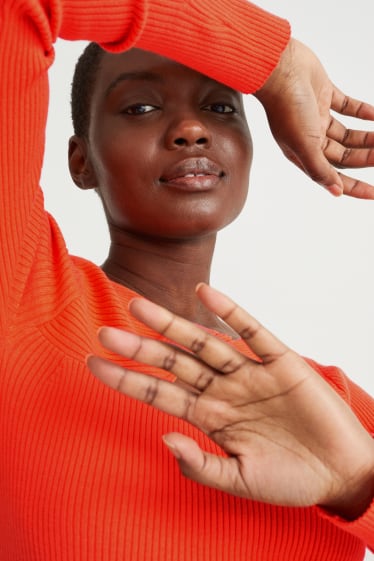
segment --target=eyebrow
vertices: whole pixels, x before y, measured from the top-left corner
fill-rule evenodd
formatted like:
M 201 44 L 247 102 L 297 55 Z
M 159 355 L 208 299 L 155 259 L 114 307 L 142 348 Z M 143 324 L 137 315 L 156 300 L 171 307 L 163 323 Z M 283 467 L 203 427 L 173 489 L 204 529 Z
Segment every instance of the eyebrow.
M 136 71 L 132 72 L 126 72 L 122 73 L 115 78 L 109 85 L 105 91 L 105 97 L 107 97 L 113 89 L 117 87 L 120 83 L 124 81 L 139 80 L 155 82 L 161 82 L 163 81 L 162 77 L 158 74 L 152 72 L 146 71 Z

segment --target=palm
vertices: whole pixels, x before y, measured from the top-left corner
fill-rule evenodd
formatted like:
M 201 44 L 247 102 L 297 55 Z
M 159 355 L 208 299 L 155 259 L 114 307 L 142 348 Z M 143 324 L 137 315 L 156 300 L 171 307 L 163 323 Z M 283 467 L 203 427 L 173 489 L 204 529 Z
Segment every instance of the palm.
M 326 488 L 330 491 L 334 484 L 334 465 L 330 465 L 322 452 L 330 446 L 336 447 L 341 439 L 339 431 L 335 435 L 333 430 L 327 433 L 326 428 L 331 422 L 332 406 L 340 411 L 342 405 L 336 396 L 302 359 L 292 352 L 287 352 L 267 365 L 257 364 L 249 360 L 232 374 L 215 376 L 206 389 L 199 394 L 186 409 L 186 419 L 207 433 L 229 456 L 229 461 L 224 461 L 219 457 L 213 456 L 201 457 L 200 461 L 211 462 L 211 470 L 230 482 L 231 491 L 238 495 L 276 504 L 303 506 L 325 501 Z M 311 406 L 322 391 L 325 395 L 323 407 Z M 344 448 L 340 452 L 345 455 Z

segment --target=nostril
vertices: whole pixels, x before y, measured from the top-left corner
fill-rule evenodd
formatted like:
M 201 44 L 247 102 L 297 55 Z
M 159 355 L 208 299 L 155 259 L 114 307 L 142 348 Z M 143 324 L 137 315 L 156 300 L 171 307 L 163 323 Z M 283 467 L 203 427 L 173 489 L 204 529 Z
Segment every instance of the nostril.
M 174 143 L 179 146 L 183 146 L 186 142 L 185 139 L 182 138 L 178 138 L 174 140 Z
M 196 145 L 204 145 L 208 143 L 208 141 L 206 137 L 191 138 L 187 137 L 178 137 L 173 140 L 173 144 L 176 146 L 180 146 L 191 145 L 195 144 Z

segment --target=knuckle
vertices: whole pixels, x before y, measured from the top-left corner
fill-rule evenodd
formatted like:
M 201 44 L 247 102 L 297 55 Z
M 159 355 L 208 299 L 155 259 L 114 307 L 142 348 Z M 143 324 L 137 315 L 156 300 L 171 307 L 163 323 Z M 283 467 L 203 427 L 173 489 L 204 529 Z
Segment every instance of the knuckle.
M 213 373 L 205 371 L 201 371 L 197 377 L 197 378 L 194 385 L 199 391 L 203 391 L 207 389 L 212 382 L 214 378 L 214 377 Z
M 206 337 L 200 336 L 199 336 L 192 341 L 191 346 L 191 350 L 195 353 L 197 354 L 203 350 L 206 344 Z
M 156 379 L 149 382 L 146 387 L 143 401 L 147 404 L 152 405 L 154 402 L 157 396 L 158 392 L 158 379 L 157 381 Z
M 330 120 L 327 128 L 327 132 L 331 129 L 335 121 L 335 120 L 331 115 Z
M 358 180 L 353 180 L 353 182 L 349 189 L 349 193 L 352 195 L 355 191 L 360 186 L 361 182 Z
M 169 371 L 173 369 L 176 363 L 177 358 L 176 356 L 176 352 L 174 351 L 164 357 L 163 361 L 162 366 L 163 369 Z
M 363 102 L 360 102 L 357 107 L 355 112 L 355 116 L 358 117 L 360 114 L 364 104 Z
M 239 334 L 241 338 L 247 341 L 249 341 L 255 337 L 259 332 L 260 328 L 259 326 L 254 327 L 250 326 L 247 326 L 240 330 Z
M 370 144 L 369 141 L 369 132 L 367 131 L 364 136 L 362 144 L 365 148 L 366 147 Z
M 348 160 L 352 152 L 352 149 L 348 148 L 346 148 L 343 153 L 339 162 L 343 166 L 347 159 Z
M 175 322 L 176 318 L 174 315 L 172 315 L 169 320 L 166 324 L 164 328 L 161 330 L 160 331 L 161 334 L 167 336 L 169 331 L 171 330 Z
M 344 131 L 344 133 L 341 142 L 343 145 L 348 142 L 350 141 L 350 137 L 351 137 L 353 131 L 350 129 L 346 128 Z
M 344 96 L 340 110 L 341 113 L 344 113 L 348 107 L 350 98 L 348 96 Z
M 331 140 L 327 137 L 326 137 L 323 143 L 322 149 L 324 153 L 325 152 L 328 150 L 328 149 L 331 143 Z
M 229 322 L 231 317 L 239 310 L 239 306 L 237 304 L 233 304 L 230 308 L 225 314 L 221 316 L 224 321 L 228 323 Z
M 125 385 L 127 369 L 123 369 L 122 374 L 118 381 L 118 383 L 115 389 L 120 392 L 123 393 L 125 393 Z
M 190 394 L 189 394 L 185 396 L 184 407 L 184 414 L 182 418 L 183 418 L 188 421 L 190 421 L 193 417 L 196 401 L 196 397 Z
M 221 367 L 220 366 L 220 371 L 225 374 L 231 374 L 237 371 L 243 366 L 244 362 L 238 362 L 236 359 L 232 358 L 223 363 Z
M 373 149 L 369 149 L 367 152 L 366 157 L 366 164 L 369 165 L 371 164 L 373 153 L 374 155 L 374 151 Z
M 266 353 L 261 356 L 263 364 L 268 365 L 275 362 L 285 358 L 292 354 L 292 352 L 290 349 L 286 348 L 286 349 L 280 351 L 275 353 L 276 352 L 270 353 Z

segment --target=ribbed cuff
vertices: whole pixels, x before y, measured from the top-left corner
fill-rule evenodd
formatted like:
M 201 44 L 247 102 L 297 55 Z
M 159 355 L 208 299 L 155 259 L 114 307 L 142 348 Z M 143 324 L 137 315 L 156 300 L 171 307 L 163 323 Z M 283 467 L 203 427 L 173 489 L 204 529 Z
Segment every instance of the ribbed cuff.
M 281 55 L 289 40 L 290 34 L 290 27 L 287 21 L 271 14 L 244 0 L 159 0 L 149 2 L 146 24 L 137 46 L 153 51 L 178 61 L 238 90 L 247 93 L 252 93 L 261 87 L 277 64 Z
M 62 7 L 62 21 L 59 36 L 66 39 L 75 40 L 75 39 L 93 41 L 101 44 L 104 48 L 113 52 L 125 51 L 133 46 L 142 32 L 146 21 L 147 5 L 147 0 L 91 0 L 87 3 L 83 0 L 60 0 Z
M 374 498 L 368 509 L 358 518 L 352 521 L 348 521 L 336 515 L 333 515 L 324 509 L 319 507 L 315 507 L 321 517 L 328 520 L 336 526 L 362 540 L 368 548 L 374 551 Z

